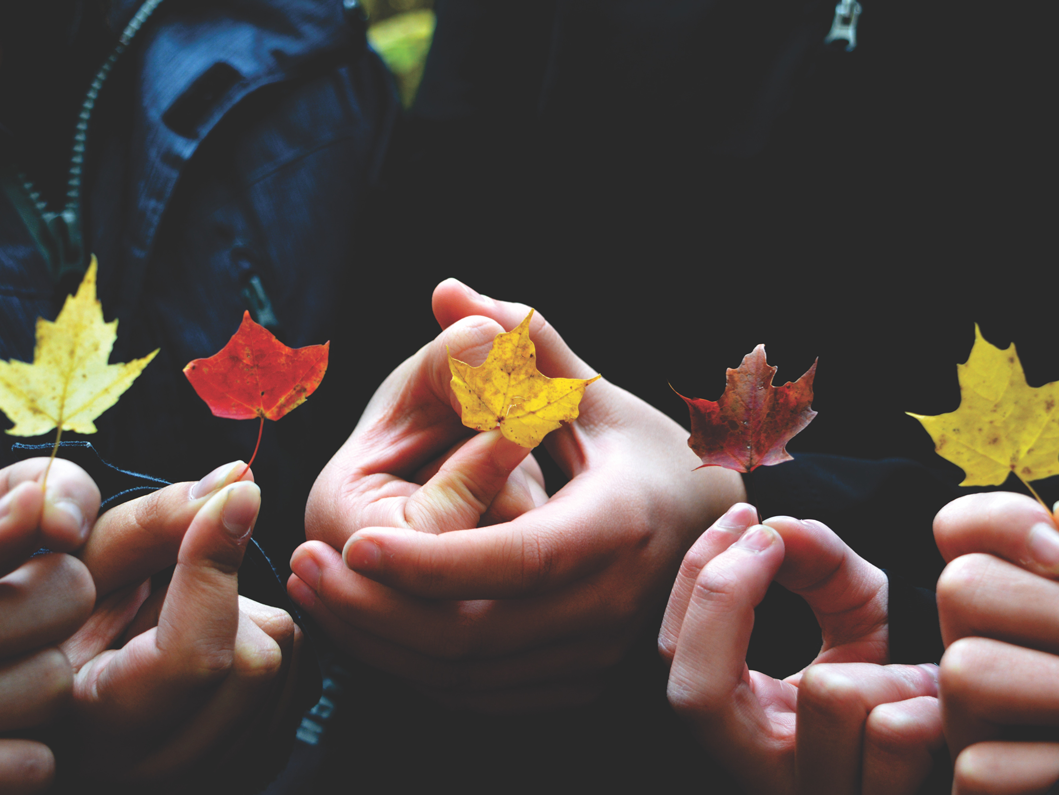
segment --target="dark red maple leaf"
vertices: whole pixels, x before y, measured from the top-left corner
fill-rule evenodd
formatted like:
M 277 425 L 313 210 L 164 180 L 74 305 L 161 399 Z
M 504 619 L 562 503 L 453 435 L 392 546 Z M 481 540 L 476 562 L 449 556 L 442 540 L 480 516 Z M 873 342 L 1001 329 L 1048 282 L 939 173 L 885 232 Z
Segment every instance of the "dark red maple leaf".
M 771 384 L 777 368 L 767 365 L 764 345 L 758 345 L 753 352 L 745 356 L 740 367 L 726 370 L 726 390 L 718 401 L 682 397 L 689 406 L 691 425 L 690 447 L 703 460 L 703 466 L 720 466 L 742 472 L 748 472 L 762 465 L 773 465 L 793 459 L 785 449 L 786 443 L 809 424 L 816 414 L 811 408 L 816 363 L 796 382 L 789 382 L 778 388 Z
M 305 401 L 318 387 L 327 369 L 329 343 L 294 349 L 283 344 L 266 329 L 258 324 L 245 311 L 241 326 L 221 351 L 210 357 L 191 361 L 183 371 L 197 393 L 207 404 L 215 416 L 234 419 L 260 419 L 262 428 L 265 418 L 278 420 Z M 258 445 L 262 435 L 259 428 Z

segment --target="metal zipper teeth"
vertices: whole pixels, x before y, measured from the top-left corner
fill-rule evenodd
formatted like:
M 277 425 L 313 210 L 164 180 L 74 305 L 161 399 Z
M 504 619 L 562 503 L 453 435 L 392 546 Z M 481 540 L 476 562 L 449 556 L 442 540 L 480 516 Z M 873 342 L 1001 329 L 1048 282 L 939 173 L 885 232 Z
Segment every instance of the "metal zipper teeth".
M 81 179 L 89 122 L 100 92 L 118 59 L 127 48 L 133 38 L 163 0 L 147 0 L 140 8 L 124 29 L 117 44 L 97 73 L 89 88 L 82 105 L 75 131 L 67 185 L 66 202 L 60 214 L 74 218 L 80 223 L 79 211 L 81 192 Z M 44 216 L 48 213 L 47 203 L 29 178 L 22 171 L 17 171 L 16 176 L 23 184 L 27 193 Z

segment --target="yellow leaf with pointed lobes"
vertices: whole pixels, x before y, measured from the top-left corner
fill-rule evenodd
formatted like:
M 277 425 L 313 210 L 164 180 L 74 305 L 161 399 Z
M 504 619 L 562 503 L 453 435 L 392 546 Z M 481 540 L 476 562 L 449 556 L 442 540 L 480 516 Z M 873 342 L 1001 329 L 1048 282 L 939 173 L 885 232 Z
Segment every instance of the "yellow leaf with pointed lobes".
M 128 363 L 109 364 L 108 360 L 117 335 L 117 320 L 104 323 L 102 308 L 96 294 L 97 263 L 94 257 L 76 294 L 68 298 L 54 323 L 38 317 L 36 328 L 36 343 L 33 363 L 0 360 L 0 408 L 15 424 L 7 433 L 18 436 L 35 436 L 57 429 L 87 434 L 96 433 L 94 419 L 116 403 L 158 351 Z
M 450 357 L 451 386 L 462 407 L 462 421 L 465 426 L 478 430 L 500 429 L 503 436 L 526 448 L 536 448 L 547 434 L 578 416 L 580 402 L 588 385 L 601 376 L 588 379 L 549 378 L 537 371 L 534 345 L 529 337 L 529 326 L 533 313 L 532 309 L 515 330 L 497 335 L 485 362 L 476 368 Z
M 1036 388 L 1028 386 L 1013 344 L 1002 350 L 985 341 L 976 325 L 976 339 L 967 362 L 957 366 L 962 402 L 956 411 L 936 416 L 909 415 L 919 420 L 934 440 L 937 453 L 962 468 L 966 476 L 961 486 L 1002 485 L 1011 472 L 1026 483 L 1059 474 L 1059 381 Z

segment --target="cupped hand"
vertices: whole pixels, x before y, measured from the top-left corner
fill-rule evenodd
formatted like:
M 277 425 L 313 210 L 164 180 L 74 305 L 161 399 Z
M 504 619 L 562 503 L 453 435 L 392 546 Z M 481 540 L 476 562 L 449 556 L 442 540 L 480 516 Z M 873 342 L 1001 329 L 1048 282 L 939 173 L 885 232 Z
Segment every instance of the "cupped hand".
M 735 472 L 694 469 L 701 463 L 687 447 L 687 432 L 656 410 L 604 379 L 587 388 L 577 419 L 549 435 L 543 445 L 570 480 L 549 499 L 535 458 L 494 432 L 475 435 L 460 424 L 459 407 L 449 387 L 448 353 L 473 365 L 483 362 L 496 334 L 521 322 L 529 308 L 486 298 L 450 279 L 434 291 L 434 313 L 445 331 L 398 368 L 380 387 L 348 441 L 318 477 L 305 515 L 308 542 L 294 553 L 289 591 L 343 649 L 355 657 L 405 678 L 451 706 L 488 711 L 543 709 L 585 701 L 598 693 L 651 615 L 662 604 L 685 549 L 710 521 L 746 492 Z M 590 378 L 597 373 L 577 357 L 538 312 L 530 326 L 541 372 L 552 377 Z
M 90 613 L 96 594 L 87 567 L 67 553 L 82 546 L 101 503 L 98 489 L 86 472 L 68 461 L 56 460 L 50 470 L 45 491 L 41 487 L 48 459 L 30 459 L 0 470 L 0 733 L 0 792 L 27 793 L 46 790 L 55 776 L 55 757 L 51 746 L 32 737 L 53 722 L 70 698 L 73 676 L 71 664 L 58 647 L 82 625 Z M 53 550 L 52 554 L 30 557 L 43 547 Z
M 220 467 L 197 484 L 179 483 L 110 510 L 100 518 L 81 554 L 101 597 L 88 622 L 62 645 L 74 668 L 72 714 L 64 739 L 70 781 L 166 782 L 182 775 L 194 776 L 233 756 L 278 721 L 291 690 L 293 669 L 300 644 L 300 631 L 286 612 L 238 596 L 238 571 L 260 507 L 260 490 L 251 480 L 236 480 L 246 467 L 240 462 Z M 156 576 L 175 564 L 167 583 L 159 583 Z
M 823 524 L 778 516 L 758 525 L 754 508 L 738 504 L 704 533 L 687 554 L 673 588 L 659 638 L 660 653 L 671 664 L 668 694 L 671 704 L 688 722 L 701 743 L 751 794 L 811 793 L 892 795 L 916 793 L 932 768 L 932 755 L 943 743 L 934 666 L 888 665 L 887 581 L 884 573 L 860 558 Z M 749 669 L 745 661 L 757 606 L 773 579 L 804 598 L 814 611 L 824 640 L 820 653 L 807 668 L 781 681 Z
M 954 761 L 954 794 L 991 793 L 1002 795 L 1044 792 L 1059 779 L 1059 744 L 1055 730 L 1059 725 L 1059 572 L 1059 532 L 1051 514 L 1031 498 L 1016 494 L 995 493 L 964 496 L 941 509 L 933 526 L 939 550 L 949 563 L 938 582 L 938 610 L 946 651 L 941 661 L 940 692 L 946 738 Z

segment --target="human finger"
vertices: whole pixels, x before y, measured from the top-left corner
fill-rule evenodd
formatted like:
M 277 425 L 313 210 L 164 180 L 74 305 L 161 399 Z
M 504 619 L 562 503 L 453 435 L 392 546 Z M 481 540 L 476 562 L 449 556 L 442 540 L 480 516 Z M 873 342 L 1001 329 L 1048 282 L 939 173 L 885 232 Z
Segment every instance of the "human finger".
M 934 671 L 919 666 L 899 665 L 882 666 L 869 663 L 822 663 L 809 666 L 803 673 L 798 688 L 796 743 L 796 768 L 799 793 L 860 793 L 866 731 L 870 716 L 876 708 L 886 703 L 926 696 L 936 696 L 937 684 Z M 907 779 L 910 771 L 901 767 L 896 773 L 896 779 Z
M 374 667 L 417 685 L 438 692 L 491 694 L 528 685 L 550 685 L 570 680 L 602 675 L 615 664 L 636 629 L 628 627 L 615 627 L 573 637 L 556 639 L 547 644 L 531 644 L 510 653 L 497 655 L 465 653 L 455 644 L 433 648 L 415 648 L 353 625 L 320 601 L 313 602 L 315 595 L 293 574 L 288 586 L 293 598 L 301 605 L 304 599 L 309 600 L 306 610 L 330 638 L 346 653 Z M 478 605 L 452 605 L 452 613 L 495 610 L 506 614 L 501 603 L 485 603 Z M 446 623 L 449 634 L 459 634 L 452 623 Z
M 516 328 L 524 319 L 531 309 L 524 304 L 493 299 L 479 294 L 471 288 L 455 279 L 451 278 L 442 282 L 435 288 L 432 298 L 432 305 L 435 316 L 442 328 L 447 328 L 463 318 L 476 315 L 491 318 L 506 329 Z M 537 347 L 537 364 L 541 372 L 552 377 L 591 378 L 597 373 L 569 348 L 558 333 L 539 312 L 535 312 L 530 324 L 530 334 Z
M 485 360 L 495 335 L 504 329 L 493 321 L 482 317 L 470 318 L 448 329 L 397 368 L 378 389 L 359 419 L 358 426 L 316 479 L 306 508 L 306 536 L 312 540 L 321 540 L 340 550 L 348 537 L 361 527 L 384 526 L 405 527 L 406 502 L 421 488 L 416 476 L 437 461 L 442 461 L 457 443 L 470 437 L 473 432 L 461 424 L 459 403 L 449 385 L 452 377 L 448 362 L 449 355 L 475 365 Z
M 33 552 L 40 548 L 40 520 L 43 507 L 43 495 L 38 485 L 34 483 L 23 483 L 10 490 L 0 501 L 0 578 L 15 569 L 31 556 Z
M 33 558 L 0 580 L 0 659 L 17 655 L 36 648 L 56 644 L 70 636 L 90 615 L 95 598 L 95 590 L 89 572 L 80 561 L 66 554 L 53 553 Z
M 418 531 L 436 534 L 477 527 L 482 516 L 486 513 L 514 470 L 531 451 L 503 437 L 498 429 L 473 436 L 442 464 L 435 475 L 407 498 L 391 526 L 411 528 Z
M 61 651 L 53 647 L 34 652 L 19 658 L 4 660 L 0 665 L 0 732 L 40 726 L 51 720 L 66 702 L 71 691 L 73 672 L 69 662 Z
M 1046 509 L 1034 500 L 1023 495 L 1003 492 L 963 496 L 944 506 L 934 520 L 934 534 L 939 550 L 947 562 L 960 556 L 978 552 L 991 554 L 1053 579 L 1059 577 L 1059 534 L 1053 518 Z
M 293 599 L 315 619 L 322 605 L 335 615 L 342 624 L 361 629 L 403 647 L 438 659 L 459 660 L 507 655 L 577 637 L 596 631 L 609 631 L 629 626 L 639 608 L 634 599 L 621 600 L 608 595 L 591 576 L 571 586 L 528 598 L 500 600 L 478 599 L 453 600 L 421 598 L 380 584 L 348 570 L 337 552 L 321 542 L 308 542 L 297 549 L 290 563 L 294 574 L 304 588 L 288 589 Z
M 47 790 L 53 781 L 55 773 L 55 759 L 51 749 L 39 742 L 20 739 L 0 739 L 0 792 L 11 795 L 29 795 Z
M 30 553 L 40 546 L 65 553 L 79 547 L 85 542 L 99 509 L 100 497 L 98 487 L 83 469 L 69 461 L 55 459 L 49 472 L 47 458 L 35 458 L 22 461 L 0 470 L 0 575 L 9 571 L 25 556 L 24 549 L 28 544 Z M 18 541 L 13 543 L 14 550 L 9 551 L 10 541 L 4 537 L 15 531 L 9 521 L 20 519 Z M 29 491 L 25 484 L 34 484 L 43 502 L 28 499 Z M 48 470 L 46 490 L 41 496 L 40 486 Z M 20 510 L 13 515 L 9 512 L 14 506 Z
M 343 558 L 352 571 L 415 596 L 438 599 L 493 599 L 541 593 L 565 585 L 602 569 L 628 539 L 625 534 L 601 532 L 593 520 L 610 515 L 613 499 L 610 488 L 596 488 L 588 476 L 569 485 L 546 504 L 509 522 L 480 529 L 461 530 L 435 535 L 384 527 L 361 528 L 344 545 Z M 570 508 L 577 505 L 576 515 Z
M 782 536 L 786 555 L 783 564 L 776 576 L 777 582 L 803 598 L 814 612 L 823 634 L 825 647 L 817 662 L 884 662 L 888 661 L 887 604 L 887 575 L 854 552 L 830 529 L 815 520 L 799 520 L 788 517 L 774 517 L 764 521 Z
M 1016 742 L 991 741 L 974 744 L 963 750 L 954 761 L 952 795 L 1026 795 L 1049 792 L 1059 778 L 1059 744 L 1047 742 Z
M 1059 582 L 1042 577 L 990 554 L 966 554 L 950 562 L 937 582 L 937 600 L 943 641 L 948 645 L 961 638 L 973 636 L 987 637 L 1059 655 L 1059 619 L 1054 608 L 1059 601 Z
M 973 637 L 958 640 L 947 648 L 940 665 L 940 693 L 946 739 L 953 757 L 958 756 L 966 747 L 982 741 L 1000 738 L 1004 726 L 1059 726 L 1059 656 L 989 639 Z
M 283 632 L 282 645 L 257 624 L 263 619 L 266 626 L 277 628 L 279 622 L 269 620 L 267 611 L 254 610 L 253 616 L 241 611 L 233 649 L 231 666 L 225 678 L 188 720 L 159 747 L 137 763 L 129 773 L 130 780 L 145 779 L 156 780 L 176 773 L 204 760 L 216 761 L 219 755 L 232 753 L 243 733 L 255 733 L 255 723 L 269 724 L 275 705 L 273 697 L 282 680 L 282 670 L 291 664 L 294 633 L 292 620 L 290 632 Z
M 769 764 L 770 740 L 775 731 L 760 701 L 745 662 L 756 606 L 761 602 L 783 559 L 784 542 L 777 532 L 766 525 L 756 525 L 747 530 L 735 543 L 704 566 L 699 575 L 688 604 L 670 671 L 667 694 L 672 707 L 692 724 L 693 729 L 712 754 L 726 760 L 726 765 L 753 779 Z
M 175 563 L 183 538 L 190 524 L 212 495 L 225 486 L 235 481 L 246 469 L 244 462 L 236 461 L 217 468 L 196 483 L 177 483 L 108 510 L 99 518 L 87 543 L 79 555 L 93 575 L 99 594 L 103 596 L 123 586 L 136 584 Z M 241 481 L 253 481 L 253 472 L 247 470 Z
M 684 616 L 699 574 L 704 566 L 738 539 L 748 528 L 758 522 L 758 515 L 755 508 L 745 503 L 736 503 L 723 515 L 693 544 L 684 557 L 672 589 L 660 629 L 658 641 L 659 652 L 667 662 L 671 662 L 676 649 Z
M 915 795 L 930 774 L 934 764 L 934 754 L 945 745 L 938 697 L 925 695 L 901 701 L 880 704 L 872 710 L 868 717 L 865 728 L 861 793 L 865 795 Z
M 138 612 L 151 593 L 149 580 L 140 584 L 123 588 L 111 593 L 98 603 L 88 618 L 75 633 L 59 645 L 76 671 L 90 660 L 112 646 L 125 632 L 131 632 L 130 637 L 140 633 L 130 626 L 138 616 Z
M 131 639 L 119 652 L 106 652 L 78 673 L 76 687 L 98 719 L 110 725 L 149 723 L 154 717 L 181 713 L 189 695 L 224 678 L 232 667 L 234 640 L 239 622 L 237 573 L 260 506 L 260 491 L 254 483 L 242 481 L 228 485 L 211 497 L 196 514 L 181 543 L 177 561 L 158 620 L 157 627 Z

